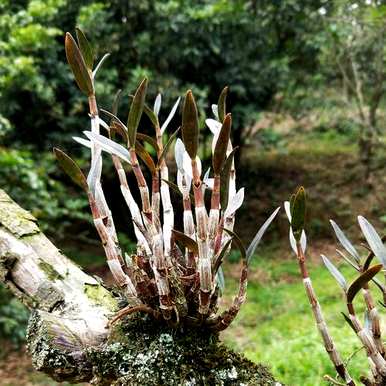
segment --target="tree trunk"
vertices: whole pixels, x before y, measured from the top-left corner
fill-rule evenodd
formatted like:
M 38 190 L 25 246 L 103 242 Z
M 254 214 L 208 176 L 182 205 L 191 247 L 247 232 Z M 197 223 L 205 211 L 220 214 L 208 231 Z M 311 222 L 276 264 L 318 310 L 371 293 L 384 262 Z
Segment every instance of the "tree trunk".
M 96 279 L 86 274 L 55 247 L 39 229 L 34 217 L 14 203 L 6 193 L 0 189 L 0 280 L 32 310 L 28 328 L 27 341 L 34 367 L 58 381 L 87 382 L 98 385 L 279 385 L 264 366 L 256 365 L 223 346 L 216 335 L 197 329 L 172 329 L 141 315 L 132 316 L 111 328 L 107 328 L 108 321 L 117 309 L 119 300 Z

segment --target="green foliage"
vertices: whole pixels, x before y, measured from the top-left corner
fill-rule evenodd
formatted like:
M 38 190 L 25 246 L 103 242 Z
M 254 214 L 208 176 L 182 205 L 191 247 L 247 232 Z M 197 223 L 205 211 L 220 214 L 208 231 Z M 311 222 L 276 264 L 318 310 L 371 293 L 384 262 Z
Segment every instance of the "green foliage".
M 26 327 L 29 313 L 24 305 L 20 303 L 17 299 L 11 297 L 11 293 L 0 283 L 0 341 L 6 339 L 16 345 L 19 345 L 25 341 Z
M 256 2 L 211 0 L 192 2 L 180 0 L 134 2 L 129 5 L 113 0 L 102 2 L 95 1 L 74 3 L 67 0 L 45 1 L 30 0 L 23 4 L 11 5 L 11 2 L 3 0 L 0 7 L 8 12 L 8 16 L 2 18 L 0 33 L 3 54 L 1 59 L 0 86 L 2 91 L 0 97 L 1 114 L 10 121 L 14 129 L 26 131 L 33 126 L 42 141 L 49 141 L 56 135 L 83 130 L 79 117 L 86 105 L 81 102 L 68 73 L 63 70 L 65 64 L 62 59 L 64 30 L 74 31 L 77 24 L 92 38 L 91 44 L 95 49 L 96 57 L 107 50 L 112 53 L 108 68 L 102 69 L 100 81 L 95 86 L 100 99 L 110 104 L 108 96 L 115 89 L 123 85 L 127 91 L 132 90 L 144 76 L 150 77 L 154 84 L 150 92 L 154 97 L 156 90 L 173 89 L 174 95 L 167 95 L 168 102 L 187 87 L 194 87 L 200 109 L 207 106 L 207 100 L 216 100 L 219 90 L 232 79 L 232 104 L 239 117 L 235 126 L 239 131 L 247 123 L 250 110 L 265 106 L 285 81 L 291 69 L 303 67 L 313 60 L 306 53 L 315 51 L 311 44 L 303 44 L 309 33 L 317 29 L 316 19 L 319 1 L 303 0 L 301 7 L 293 0 L 277 3 L 264 1 L 258 6 Z M 23 138 L 14 134 L 12 138 L 42 146 L 30 132 Z M 29 98 L 34 99 L 34 111 L 30 114 L 31 106 Z M 68 106 L 76 106 L 70 118 Z M 42 118 L 40 111 L 49 111 Z
M 22 202 L 24 207 L 29 210 L 39 220 L 39 224 L 43 230 L 58 238 L 64 237 L 64 231 L 70 226 L 72 222 L 81 220 L 84 221 L 89 218 L 85 209 L 87 206 L 87 198 L 79 195 L 68 200 L 68 190 L 64 185 L 54 178 L 57 172 L 57 167 L 52 156 L 43 154 L 36 160 L 35 153 L 31 151 L 6 150 L 0 148 L 0 186 L 4 186 L 13 199 L 17 201 Z

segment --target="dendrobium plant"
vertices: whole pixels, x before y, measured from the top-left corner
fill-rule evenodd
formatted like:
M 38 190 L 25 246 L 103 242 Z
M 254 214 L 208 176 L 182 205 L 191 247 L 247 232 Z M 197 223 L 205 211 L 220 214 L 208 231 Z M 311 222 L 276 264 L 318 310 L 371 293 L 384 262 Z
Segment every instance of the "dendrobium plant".
M 369 386 L 380 386 L 386 384 L 386 364 L 385 347 L 381 335 L 381 323 L 378 311 L 369 285 L 372 281 L 381 291 L 383 298 L 383 303 L 379 302 L 380 306 L 386 307 L 386 285 L 374 276 L 386 268 L 386 248 L 384 244 L 386 237 L 381 238 L 371 223 L 362 216 L 358 216 L 358 223 L 367 244 L 362 245 L 366 253 L 361 253 L 357 250 L 337 224 L 332 219 L 330 222 L 337 238 L 344 250 L 336 249 L 337 254 L 359 273 L 358 277 L 349 285 L 343 275 L 325 255 L 321 255 L 322 261 L 341 288 L 346 299 L 347 313 L 342 313 L 343 317 L 358 337 L 366 353 L 371 372 L 371 376 L 361 376 L 360 380 L 362 384 Z M 298 259 L 301 274 L 317 327 L 320 333 L 326 350 L 336 370 L 338 376 L 344 383 L 330 376 L 326 375 L 325 379 L 334 384 L 354 386 L 357 384 L 350 375 L 347 369 L 347 365 L 343 361 L 330 334 L 319 303 L 306 267 L 306 244 L 305 221 L 306 201 L 304 189 L 301 187 L 291 198 L 290 202 L 284 202 L 285 209 L 290 225 L 289 238 L 291 246 Z M 362 292 L 363 297 L 366 308 L 363 325 L 358 316 L 353 301 L 359 292 Z M 374 256 L 382 263 L 370 266 Z
M 193 94 L 189 89 L 183 101 L 181 127 L 164 142 L 169 124 L 179 108 L 180 98 L 176 101 L 165 123 L 160 124 L 161 94 L 156 97 L 153 108 L 146 105 L 147 78 L 142 81 L 134 95 L 130 96 L 131 102 L 126 125 L 118 117 L 118 107 L 121 93 L 116 94 L 111 112 L 98 109 L 94 87 L 95 77 L 101 63 L 93 70 L 94 53 L 82 30 L 76 29 L 77 41 L 67 32 L 65 43 L 66 56 L 79 88 L 88 97 L 92 130 L 84 132 L 85 137 L 74 137 L 75 141 L 91 149 L 91 164 L 87 178 L 73 160 L 59 149 L 53 149 L 62 168 L 87 194 L 94 222 L 106 254 L 107 262 L 115 282 L 126 299 L 128 306 L 122 309 L 110 320 L 110 324 L 133 312 L 144 312 L 173 326 L 181 324 L 203 326 L 214 331 L 223 330 L 233 321 L 246 297 L 248 269 L 251 258 L 264 233 L 278 212 L 278 207 L 262 226 L 247 249 L 233 231 L 236 213 L 244 201 L 244 189 L 236 190 L 236 175 L 233 157 L 236 150 L 231 143 L 231 114 L 226 111 L 227 86 L 221 93 L 217 105 L 212 106 L 214 119 L 205 120 L 213 135 L 212 150 L 212 173 L 209 169 L 203 177 L 199 152 L 199 125 L 197 108 Z M 131 214 L 137 246 L 136 252 L 131 255 L 121 253 L 113 218 L 102 187 L 101 178 L 104 152 L 111 156 L 119 181 L 122 194 Z M 236 244 L 242 256 L 242 266 L 238 293 L 229 309 L 219 315 L 217 302 L 224 286 L 222 263 L 229 252 L 232 242 Z M 174 211 L 169 190 L 174 189 L 180 194 L 183 205 L 183 230 L 177 230 L 174 226 Z M 143 112 L 149 118 L 154 128 L 155 138 L 137 131 Z M 176 184 L 170 180 L 166 157 L 173 147 L 177 169 Z M 140 194 L 140 203 L 133 198 L 132 191 L 135 187 L 129 186 L 126 173 L 126 168 L 132 168 Z M 210 196 L 209 214 L 205 203 L 205 193 Z M 145 149 L 145 144 L 153 148 L 156 159 Z M 143 165 L 149 172 L 149 178 L 144 178 Z M 108 122 L 100 118 L 99 111 L 108 118 Z

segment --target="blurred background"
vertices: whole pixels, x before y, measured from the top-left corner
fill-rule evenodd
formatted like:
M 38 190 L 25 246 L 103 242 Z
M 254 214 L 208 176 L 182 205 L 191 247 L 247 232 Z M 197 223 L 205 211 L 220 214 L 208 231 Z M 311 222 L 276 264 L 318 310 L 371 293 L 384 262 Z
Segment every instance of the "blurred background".
M 99 107 L 110 109 L 114 95 L 120 87 L 124 92 L 119 114 L 123 120 L 128 116 L 128 97 L 145 75 L 150 79 L 147 103 L 152 104 L 157 92 L 163 93 L 162 122 L 176 99 L 191 87 L 199 105 L 201 128 L 224 85 L 230 85 L 228 104 L 234 122 L 233 139 L 238 147 L 238 186 L 247 188 L 245 204 L 238 214 L 237 231 L 247 243 L 267 216 L 301 184 L 308 190 L 308 223 L 310 271 L 332 332 L 354 375 L 366 367 L 364 353 L 340 314 L 344 309 L 341 292 L 319 261 L 321 251 L 335 259 L 335 242 L 328 220 L 333 217 L 358 245 L 361 241 L 355 216 L 363 213 L 382 233 L 386 232 L 386 138 L 385 133 L 386 97 L 386 4 L 377 0 L 229 0 L 104 0 L 0 0 L 0 186 L 38 219 L 41 227 L 59 248 L 90 272 L 108 278 L 103 253 L 92 225 L 86 198 L 60 171 L 52 156 L 51 147 L 57 146 L 74 156 L 84 168 L 88 167 L 89 155 L 71 139 L 89 128 L 87 100 L 77 88 L 65 59 L 64 34 L 78 26 L 84 30 L 100 58 L 107 52 L 111 53 L 97 76 L 96 88 Z M 264 239 L 252 266 L 247 302 L 233 325 L 223 335 L 224 341 L 254 361 L 269 365 L 277 379 L 288 385 L 322 385 L 324 373 L 334 374 L 315 327 L 297 270 L 297 263 L 288 246 L 288 224 L 283 211 Z M 0 285 L 0 385 L 58 385 L 44 376 L 33 372 L 24 345 L 27 310 Z M 107 161 L 103 183 L 116 220 L 122 245 L 127 252 L 133 251 L 132 231 L 115 175 Z M 234 252 L 225 264 L 226 292 L 222 304 L 228 304 L 234 295 L 238 277 L 238 254 Z M 201 155 L 208 162 L 211 139 L 206 128 L 201 137 Z M 338 266 L 349 279 L 355 273 L 339 261 Z M 150 134 L 150 123 L 143 117 L 140 130 Z M 173 132 L 180 122 L 179 112 L 167 131 Z

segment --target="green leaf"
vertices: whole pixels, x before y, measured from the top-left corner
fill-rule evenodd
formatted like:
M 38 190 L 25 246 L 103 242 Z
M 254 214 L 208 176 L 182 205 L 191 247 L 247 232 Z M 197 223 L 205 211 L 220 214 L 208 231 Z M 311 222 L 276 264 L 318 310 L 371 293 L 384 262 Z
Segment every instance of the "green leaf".
M 159 127 L 159 121 L 157 116 L 154 112 L 149 106 L 145 104 L 144 107 L 144 112 L 148 117 L 152 123 L 154 127 L 155 128 Z
M 118 110 L 122 95 L 122 89 L 119 89 L 115 95 L 113 101 L 112 105 L 112 109 L 111 111 L 113 115 L 117 116 L 118 112 Z
M 182 117 L 182 136 L 185 148 L 189 155 L 192 160 L 196 158 L 198 147 L 199 128 L 198 123 L 198 113 L 196 104 L 191 89 L 186 94 L 184 102 Z
M 94 62 L 94 53 L 92 48 L 84 33 L 78 28 L 76 28 L 76 34 L 79 47 L 85 63 L 88 69 L 88 70 L 92 71 Z
M 377 265 L 373 266 L 366 271 L 361 274 L 350 286 L 348 289 L 347 294 L 347 302 L 351 304 L 354 299 L 354 298 L 361 288 L 373 278 L 382 268 L 382 264 Z
M 171 145 L 175 139 L 180 129 L 180 126 L 170 137 L 167 143 L 163 149 L 162 153 L 161 153 L 158 161 L 158 165 L 160 165 L 161 161 L 165 158 L 168 151 Z
M 300 242 L 301 235 L 305 225 L 306 201 L 306 197 L 304 188 L 300 187 L 296 193 L 293 202 L 291 212 L 291 224 L 294 236 L 296 241 Z
M 67 32 L 65 39 L 65 49 L 67 60 L 69 64 L 79 88 L 84 93 L 89 96 L 94 94 L 94 90 L 93 83 L 91 77 L 81 53 L 76 43 L 71 34 Z
M 226 100 L 229 88 L 227 85 L 222 91 L 219 97 L 218 102 L 218 116 L 221 123 L 224 121 L 226 113 Z
M 197 255 L 198 253 L 198 246 L 197 242 L 185 234 L 179 231 L 173 229 L 172 232 L 176 240 L 181 242 L 186 248 L 192 252 Z
M 152 158 L 150 155 L 141 144 L 138 141 L 136 142 L 135 151 L 148 168 L 150 171 L 153 176 L 156 172 L 156 167 Z
M 223 122 L 215 147 L 213 155 L 212 163 L 213 169 L 215 175 L 219 175 L 223 167 L 226 158 L 226 154 L 229 142 L 232 121 L 231 114 L 227 114 Z
M 81 170 L 77 164 L 65 153 L 58 148 L 54 148 L 53 151 L 60 165 L 63 170 L 72 180 L 76 184 L 86 191 L 88 191 L 88 186 L 86 178 Z
M 228 156 L 226 160 L 223 168 L 220 175 L 220 195 L 221 205 L 222 211 L 226 209 L 228 204 L 229 188 L 230 174 L 235 151 L 238 150 L 236 146 Z
M 128 129 L 129 137 L 129 144 L 131 147 L 135 147 L 136 138 L 136 134 L 144 107 L 148 81 L 146 77 L 140 84 L 136 92 L 132 101 L 128 117 L 127 125 Z

